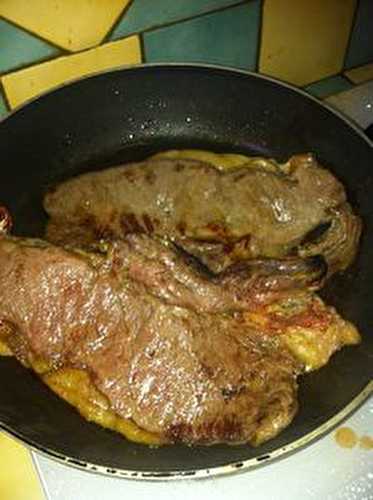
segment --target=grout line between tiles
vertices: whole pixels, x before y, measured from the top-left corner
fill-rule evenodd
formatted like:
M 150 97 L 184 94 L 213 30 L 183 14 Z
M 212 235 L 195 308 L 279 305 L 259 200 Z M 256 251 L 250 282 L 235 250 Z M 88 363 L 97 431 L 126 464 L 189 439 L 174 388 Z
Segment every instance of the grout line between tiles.
M 142 64 L 146 62 L 146 52 L 144 38 L 142 33 L 139 33 L 138 38 L 139 36 L 140 48 Z
M 100 43 L 100 45 L 107 42 L 114 41 L 116 40 L 110 40 L 110 38 L 116 28 L 122 20 L 132 6 L 134 2 L 134 0 L 130 0 L 127 5 L 123 8 L 114 21 L 103 38 Z M 126 36 L 122 38 L 124 38 L 129 35 L 124 35 Z
M 356 85 L 356 83 L 350 80 L 344 73 L 341 73 L 337 76 L 339 76 L 345 80 L 349 83 L 354 85 L 355 87 Z
M 259 72 L 260 59 L 261 55 L 262 44 L 263 30 L 264 8 L 264 4 L 265 0 L 260 0 L 259 22 L 259 27 L 257 37 L 257 45 L 256 64 L 255 72 Z
M 8 112 L 12 109 L 11 107 L 2 81 L 0 77 L 0 94 L 3 98 L 5 104 Z
M 64 57 L 71 57 L 75 55 L 82 54 L 86 52 L 104 47 L 107 43 L 93 46 L 74 52 L 68 52 L 61 54 L 55 56 L 48 59 L 40 60 L 33 63 L 28 64 L 13 70 L 4 73 L 0 73 L 0 78 L 10 74 L 15 73 L 22 70 L 38 66 L 40 64 L 55 61 L 63 58 Z M 134 35 L 129 35 L 120 39 L 114 40 L 109 41 L 108 43 L 114 43 L 124 40 L 133 36 Z
M 1 72 L 0 70 L 0 78 L 5 75 L 25 69 L 37 65 L 50 61 L 54 60 L 60 57 L 68 55 L 73 55 L 73 53 L 69 53 L 65 54 L 57 54 L 40 58 L 27 63 L 21 64 L 8 70 Z
M 60 50 L 58 51 L 68 54 L 73 53 L 75 52 L 69 51 L 65 48 L 45 38 L 38 33 L 37 33 L 26 28 L 16 22 L 12 20 L 8 19 L 2 15 L 0 15 L 0 20 L 3 20 L 9 24 L 23 31 L 49 45 L 54 48 Z
M 344 74 L 345 73 L 352 70 L 360 68 L 367 66 L 373 65 L 373 59 L 370 59 L 370 60 L 362 64 L 359 64 L 355 66 L 353 66 L 349 68 L 345 68 L 342 70 Z
M 343 73 L 343 75 L 346 79 L 347 80 L 352 84 L 355 86 L 357 85 L 346 73 L 346 71 L 350 71 L 350 69 L 346 70 Z M 351 69 L 353 69 L 352 67 Z
M 230 9 L 233 9 L 244 4 L 253 1 L 251 0 L 238 0 L 235 3 L 217 8 L 207 11 L 201 12 L 198 14 L 194 14 L 186 17 L 182 17 L 165 23 L 155 24 L 145 29 L 139 30 L 135 30 L 127 33 L 123 36 L 111 41 L 115 41 L 130 36 L 138 34 L 144 34 L 172 26 L 176 24 L 183 23 L 195 19 L 203 17 L 223 11 Z
M 240 0 L 235 3 L 195 15 L 171 21 L 172 22 L 152 26 L 144 30 L 131 32 L 126 34 L 122 37 L 111 40 L 109 38 L 115 28 L 113 25 L 100 44 L 77 51 L 71 52 L 45 40 L 41 37 L 27 30 L 13 22 L 6 19 L 1 15 L 0 18 L 19 28 L 59 49 L 60 53 L 54 56 L 44 58 L 25 64 L 6 72 L 0 73 L 0 77 L 41 64 L 59 59 L 63 57 L 70 56 L 83 53 L 96 48 L 101 47 L 107 43 L 113 43 L 135 35 L 139 36 L 142 51 L 143 61 L 146 62 L 146 57 L 143 34 L 154 31 L 158 29 L 164 28 L 183 22 L 190 21 L 190 20 L 241 6 L 242 5 L 248 3 L 253 0 Z M 124 8 L 119 17 L 119 23 L 135 0 L 131 0 L 131 2 Z M 115 26 L 118 24 L 115 21 Z
M 333 78 L 341 75 L 342 74 L 341 72 L 337 72 L 337 73 L 330 74 L 320 79 L 319 77 L 319 79 L 308 82 L 306 84 L 302 85 L 296 85 L 296 87 L 301 88 L 307 87 L 307 86 L 315 84 L 321 82 L 330 78 Z
M 343 71 L 348 68 L 346 68 L 346 62 L 349 51 L 353 33 L 354 31 L 355 24 L 357 19 L 357 14 L 360 6 L 361 0 L 356 0 L 356 2 L 354 12 L 352 16 L 352 20 L 351 24 L 350 31 L 346 47 L 342 65 L 341 71 Z
M 40 467 L 40 465 L 35 454 L 36 453 L 29 449 L 29 451 L 35 472 L 38 478 L 45 500 L 51 500 L 51 499 L 45 478 L 43 473 Z

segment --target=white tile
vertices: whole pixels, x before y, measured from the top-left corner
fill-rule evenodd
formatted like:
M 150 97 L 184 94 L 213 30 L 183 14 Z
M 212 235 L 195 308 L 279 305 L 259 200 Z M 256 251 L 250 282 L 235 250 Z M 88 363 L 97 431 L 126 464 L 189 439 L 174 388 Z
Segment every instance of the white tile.
M 116 500 L 120 499 L 153 500 L 161 499 L 166 500 L 221 500 L 246 498 L 256 500 L 304 500 L 326 499 L 351 500 L 373 499 L 373 452 L 364 450 L 357 447 L 353 449 L 343 449 L 336 445 L 333 432 L 312 445 L 284 459 L 255 470 L 233 476 L 196 480 L 184 480 L 169 482 L 145 482 L 105 477 L 77 470 L 54 462 L 36 454 L 36 459 L 51 500 Z M 373 399 L 371 399 L 344 424 L 353 428 L 359 435 L 371 433 L 373 426 Z
M 363 128 L 366 128 L 373 123 L 373 80 L 364 84 L 359 85 L 349 90 L 339 93 L 328 98 L 325 101 L 337 109 L 350 118 Z

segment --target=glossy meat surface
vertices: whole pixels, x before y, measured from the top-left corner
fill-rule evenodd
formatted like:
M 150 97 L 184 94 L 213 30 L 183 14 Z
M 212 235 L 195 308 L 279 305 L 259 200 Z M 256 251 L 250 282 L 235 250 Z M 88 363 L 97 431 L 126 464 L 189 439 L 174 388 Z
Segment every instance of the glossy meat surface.
M 284 165 L 261 158 L 249 158 L 237 168 L 227 170 L 216 168 L 211 164 L 183 157 L 173 158 L 166 154 L 145 161 L 85 174 L 62 183 L 45 195 L 44 206 L 50 218 L 47 234 L 49 240 L 56 243 L 86 244 L 99 238 L 120 238 L 132 232 L 166 236 L 174 240 L 184 249 L 197 257 L 215 272 L 223 270 L 233 262 L 245 259 L 268 257 L 278 258 L 296 254 L 311 256 L 322 253 L 328 261 L 329 273 L 346 268 L 355 256 L 361 229 L 360 220 L 353 212 L 346 200 L 346 193 L 341 183 L 309 154 L 294 156 Z M 306 241 L 311 232 L 324 225 L 328 229 L 314 241 Z
M 93 253 L 53 246 L 42 241 L 5 238 L 0 239 L 0 318 L 4 325 L 11 325 L 14 331 L 7 336 L 6 343 L 21 362 L 34 367 L 41 362 L 48 366 L 47 383 L 58 392 L 58 382 L 53 386 L 53 374 L 66 370 L 83 370 L 96 390 L 108 400 L 108 411 L 159 437 L 162 442 L 210 443 L 219 442 L 247 442 L 258 444 L 274 436 L 290 423 L 296 411 L 296 376 L 307 367 L 295 354 L 300 339 L 285 340 L 284 333 L 318 332 L 321 337 L 330 338 L 329 355 L 345 343 L 355 343 L 358 339 L 351 326 L 309 292 L 307 288 L 315 286 L 314 262 L 310 280 L 304 278 L 304 269 L 292 265 L 291 280 L 284 280 L 278 263 L 263 267 L 263 263 L 248 270 L 232 268 L 222 275 L 212 276 L 187 263 L 171 245 L 145 236 L 133 235 Z M 337 331 L 351 332 L 343 337 L 329 332 L 336 326 Z

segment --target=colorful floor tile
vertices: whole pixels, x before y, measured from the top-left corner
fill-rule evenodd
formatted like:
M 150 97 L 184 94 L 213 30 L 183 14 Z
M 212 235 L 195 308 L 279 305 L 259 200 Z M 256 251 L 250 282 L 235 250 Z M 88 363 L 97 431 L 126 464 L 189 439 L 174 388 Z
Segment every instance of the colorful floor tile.
M 111 35 L 111 39 L 116 39 L 131 34 L 161 26 L 161 25 L 181 20 L 210 11 L 239 3 L 242 0 L 176 0 L 157 0 L 155 8 L 149 8 L 149 0 L 135 0 L 123 16 Z
M 8 101 L 12 107 L 18 106 L 28 99 L 67 81 L 96 72 L 105 70 L 127 64 L 133 64 L 141 62 L 141 52 L 139 39 L 136 35 L 122 40 L 105 44 L 97 48 L 76 54 L 58 58 L 54 60 L 6 75 L 2 77 L 2 81 Z
M 147 62 L 163 61 L 161 62 L 174 61 L 202 62 L 232 66 L 247 69 L 255 69 L 257 58 L 257 43 L 259 27 L 260 1 L 254 0 L 245 4 L 215 13 L 206 15 L 175 25 L 163 28 L 144 34 L 145 57 Z
M 372 37 L 373 23 L 373 4 L 372 0 L 360 0 L 358 3 L 355 21 L 351 36 L 349 47 L 347 53 L 345 64 L 345 68 L 351 68 L 355 66 L 359 66 L 367 63 L 373 60 L 373 41 Z
M 345 74 L 352 82 L 356 84 L 365 82 L 370 80 L 373 79 L 373 63 L 371 63 L 366 65 L 355 68 L 345 72 Z
M 19 28 L 4 20 L 0 19 L 0 74 L 31 63 L 35 63 L 52 57 L 57 55 L 61 52 L 53 46 Z
M 316 82 L 305 87 L 305 90 L 311 94 L 317 97 L 323 98 L 349 89 L 353 87 L 353 84 L 343 76 L 338 75 Z
M 95 46 L 101 42 L 130 0 L 34 0 L 30 1 L 24 0 L 0 0 L 0 15 L 24 28 L 69 51 L 76 51 Z
M 30 452 L 21 444 L 0 431 L 0 496 L 1 500 L 45 500 L 40 481 L 32 461 Z
M 262 40 L 259 70 L 264 73 L 298 85 L 305 85 L 337 73 L 341 70 L 352 24 L 356 0 L 311 0 L 266 0 L 264 4 L 262 28 Z

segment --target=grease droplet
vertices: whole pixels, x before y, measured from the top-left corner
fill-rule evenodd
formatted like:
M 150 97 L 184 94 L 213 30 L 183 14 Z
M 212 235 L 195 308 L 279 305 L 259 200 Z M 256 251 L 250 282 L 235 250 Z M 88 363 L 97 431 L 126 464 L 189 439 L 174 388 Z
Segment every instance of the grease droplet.
M 347 427 L 341 427 L 336 431 L 335 435 L 335 439 L 338 445 L 344 448 L 352 448 L 356 446 L 358 439 L 356 434 L 351 428 Z
M 369 436 L 365 435 L 361 437 L 359 442 L 360 448 L 367 450 L 369 450 L 373 449 L 373 438 Z

